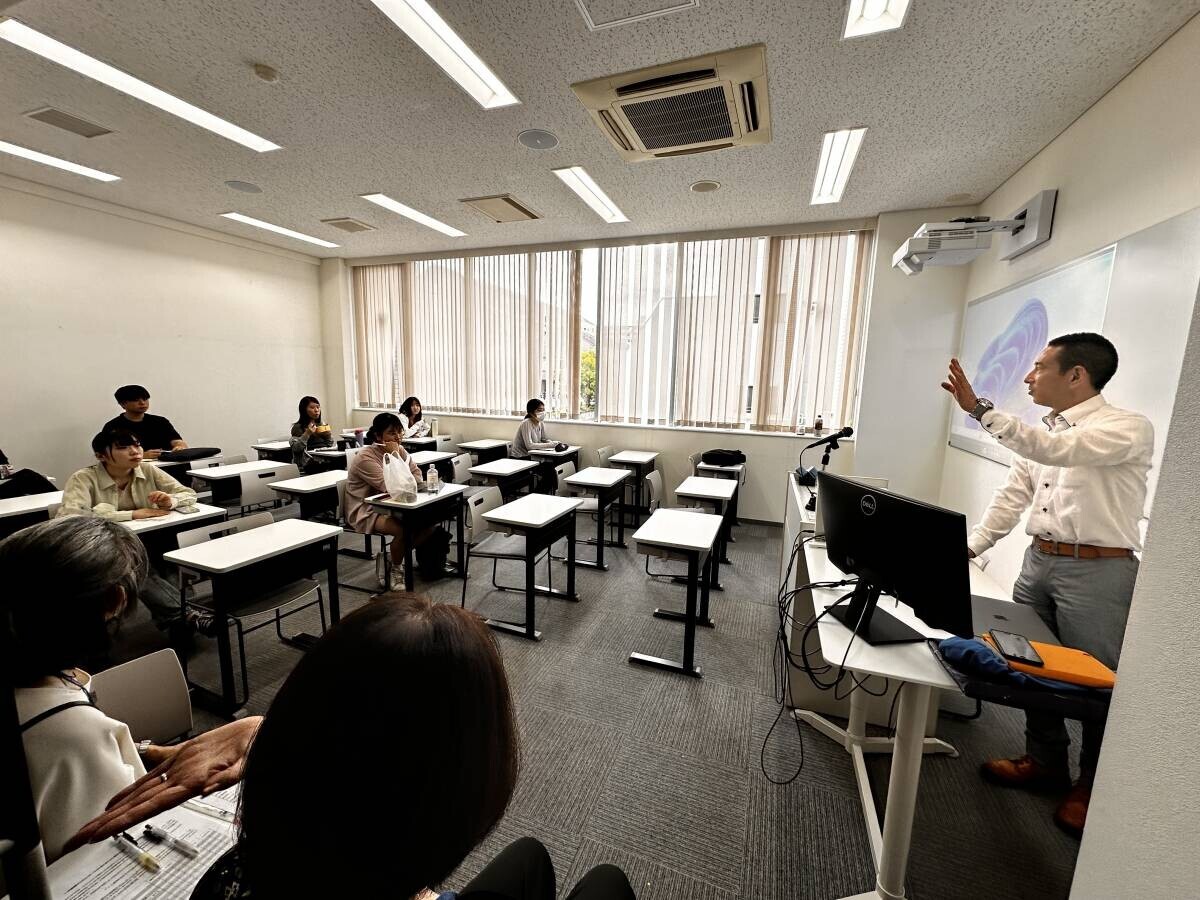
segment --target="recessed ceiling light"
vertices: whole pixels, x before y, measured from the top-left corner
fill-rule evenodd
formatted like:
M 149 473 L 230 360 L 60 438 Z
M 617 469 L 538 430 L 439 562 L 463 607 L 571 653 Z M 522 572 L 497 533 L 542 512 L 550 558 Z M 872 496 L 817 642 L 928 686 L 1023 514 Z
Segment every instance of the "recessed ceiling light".
M 7 142 L 0 141 L 0 151 L 35 162 L 50 166 L 97 180 L 107 182 L 120 180 L 120 176 L 110 174 Z
M 848 13 L 843 38 L 852 38 L 901 28 L 909 5 L 909 0 L 849 0 Z
M 840 201 L 867 128 L 846 129 L 825 133 L 811 201 L 811 205 L 836 203 Z
M 558 146 L 560 140 L 552 133 L 542 129 L 529 129 L 518 133 L 518 142 L 531 149 L 538 150 L 548 150 Z
M 432 8 L 425 0 L 371 0 L 376 6 L 450 76 L 453 80 L 485 109 L 515 104 L 520 102 L 477 55 Z
M 289 237 L 327 248 L 337 248 L 339 245 L 277 225 L 244 215 L 240 213 L 232 212 L 221 214 L 222 217 L 263 229 Z
M 709 180 L 701 180 L 691 184 L 690 189 L 692 192 L 703 193 L 713 192 L 721 188 L 720 182 Z
M 262 189 L 258 185 L 243 181 L 233 180 L 229 180 L 224 182 L 226 186 L 234 190 L 246 193 L 257 194 L 262 193 Z
M 0 38 L 106 85 L 251 149 L 261 152 L 280 149 L 278 145 L 203 110 L 112 66 L 102 62 L 10 18 L 0 18 Z
M 397 201 L 382 193 L 359 195 L 365 199 L 399 215 L 406 217 L 425 226 L 451 237 L 463 237 L 466 233 L 420 212 Z
M 609 223 L 629 222 L 629 220 L 580 165 L 552 170 L 558 177 L 604 220 Z

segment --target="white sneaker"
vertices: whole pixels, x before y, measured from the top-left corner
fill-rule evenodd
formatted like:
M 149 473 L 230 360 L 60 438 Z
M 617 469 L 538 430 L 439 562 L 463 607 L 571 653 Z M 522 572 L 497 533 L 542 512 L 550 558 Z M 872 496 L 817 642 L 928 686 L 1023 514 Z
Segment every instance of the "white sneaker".
M 406 590 L 403 566 L 397 565 L 393 565 L 390 576 L 389 590 L 394 591 L 402 591 Z

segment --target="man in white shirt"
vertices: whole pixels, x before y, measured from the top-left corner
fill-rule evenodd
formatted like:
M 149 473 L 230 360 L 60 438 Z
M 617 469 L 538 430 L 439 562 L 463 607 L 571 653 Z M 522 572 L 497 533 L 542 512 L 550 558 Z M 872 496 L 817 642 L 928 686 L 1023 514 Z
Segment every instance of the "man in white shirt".
M 971 557 L 980 554 L 1009 532 L 1031 507 L 1026 533 L 1033 539 L 1014 587 L 1014 599 L 1032 606 L 1066 646 L 1082 649 L 1113 669 L 1117 664 L 1138 568 L 1135 552 L 1141 550 L 1140 521 L 1143 516 L 1153 445 L 1153 426 L 1144 415 L 1110 406 L 1100 392 L 1117 370 L 1117 350 L 1101 334 L 1077 333 L 1051 339 L 1024 380 L 1034 404 L 1050 407 L 1044 428 L 1028 425 L 975 394 L 958 360 L 952 360 L 944 389 L 1001 444 L 1015 454 L 1008 477 L 967 539 Z M 1009 786 L 1066 788 L 1070 783 L 1067 750 L 1070 742 L 1061 716 L 1027 710 L 1026 756 L 984 762 L 981 773 L 990 781 Z M 1055 822 L 1077 837 L 1082 832 L 1103 734 L 1103 723 L 1084 723 L 1079 779 L 1055 812 Z

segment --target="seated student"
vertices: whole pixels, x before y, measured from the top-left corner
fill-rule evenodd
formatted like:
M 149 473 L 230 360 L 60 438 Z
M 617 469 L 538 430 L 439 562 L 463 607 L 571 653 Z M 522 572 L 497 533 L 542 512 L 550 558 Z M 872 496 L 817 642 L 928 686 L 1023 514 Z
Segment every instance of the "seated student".
M 6 499 L 56 491 L 56 486 L 44 476 L 39 473 L 29 469 L 14 469 L 4 452 L 0 449 L 0 499 Z
M 133 609 L 148 570 L 147 557 L 138 536 L 113 522 L 79 516 L 40 523 L 13 534 L 0 543 L 0 568 L 5 574 L 5 589 L 0 595 L 0 610 L 9 622 L 16 705 L 47 863 L 61 856 L 65 842 L 87 821 L 103 811 L 110 797 L 146 772 L 126 726 L 97 709 L 88 689 L 90 675 L 82 668 L 106 653 L 110 644 L 108 624 Z
M 186 449 L 187 445 L 166 417 L 149 414 L 149 394 L 146 388 L 140 385 L 126 385 L 117 389 L 114 396 L 119 405 L 123 406 L 124 412 L 106 423 L 102 430 L 113 428 L 123 428 L 136 436 L 144 449 L 146 459 L 156 459 L 162 451 Z
M 512 445 L 512 455 L 517 458 L 528 459 L 530 450 L 539 449 L 556 449 L 558 442 L 547 437 L 544 426 L 545 406 L 542 400 L 534 398 L 528 401 L 526 416 L 519 426 Z M 557 479 L 554 468 L 544 465 L 538 471 L 538 490 L 545 493 L 554 493 L 557 488 Z
M 399 407 L 399 417 L 404 438 L 425 437 L 430 433 L 430 426 L 422 417 L 422 405 L 417 397 L 407 397 Z
M 290 443 L 293 461 L 302 471 L 309 472 L 322 471 L 332 467 L 320 457 L 311 457 L 309 451 L 317 449 L 332 449 L 335 445 L 331 428 L 322 422 L 320 402 L 316 397 L 306 396 L 299 401 L 298 420 L 292 425 Z
M 379 513 L 366 502 L 367 498 L 387 491 L 383 474 L 384 457 L 389 454 L 407 463 L 415 479 L 421 480 L 421 472 L 401 444 L 402 434 L 400 419 L 394 414 L 386 412 L 376 415 L 366 436 L 366 446 L 353 457 L 348 466 L 346 486 L 346 523 L 357 532 L 367 534 L 387 534 L 393 537 L 391 544 L 392 574 L 393 585 L 403 584 L 403 565 L 405 557 L 405 538 L 399 522 L 387 513 Z M 416 536 L 415 545 L 420 545 L 433 530 L 427 529 Z
M 238 843 L 211 867 L 192 894 L 193 900 L 252 898 L 431 898 L 428 888 L 443 882 L 501 819 L 512 796 L 519 768 L 518 732 L 503 663 L 493 635 L 480 617 L 451 604 L 435 604 L 412 593 L 387 594 L 343 618 L 300 660 L 279 691 L 253 737 L 244 765 Z M 237 752 L 248 740 L 245 725 L 235 723 L 212 732 L 202 753 L 187 746 L 120 797 L 72 842 L 100 839 L 200 792 L 236 781 Z M 460 892 L 437 895 L 462 900 L 553 900 L 556 877 L 547 850 L 533 838 L 521 838 L 503 851 Z M 570 900 L 635 900 L 626 876 L 612 865 L 593 868 L 566 896 Z M 338 760 L 335 781 L 311 785 L 312 759 Z M 318 861 L 308 865 L 296 857 L 299 842 L 320 849 Z

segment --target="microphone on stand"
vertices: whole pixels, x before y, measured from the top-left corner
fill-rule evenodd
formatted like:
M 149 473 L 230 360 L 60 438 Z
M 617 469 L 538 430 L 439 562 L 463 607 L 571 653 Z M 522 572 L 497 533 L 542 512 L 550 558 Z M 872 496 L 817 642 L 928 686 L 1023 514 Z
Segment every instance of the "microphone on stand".
M 807 445 L 801 450 L 800 459 L 801 464 L 795 471 L 800 485 L 810 489 L 815 487 L 817 482 L 817 470 L 815 466 L 804 469 L 802 462 L 804 452 L 815 447 L 824 446 L 825 450 L 821 462 L 822 471 L 829 463 L 831 451 L 839 449 L 838 439 L 850 437 L 855 433 L 851 426 L 846 426 L 838 431 Z M 810 511 L 816 510 L 816 496 L 813 492 L 805 508 Z
M 847 426 L 838 431 L 805 446 L 805 450 L 828 444 L 831 449 L 838 449 L 837 442 L 839 439 L 853 436 L 854 432 L 853 427 Z

